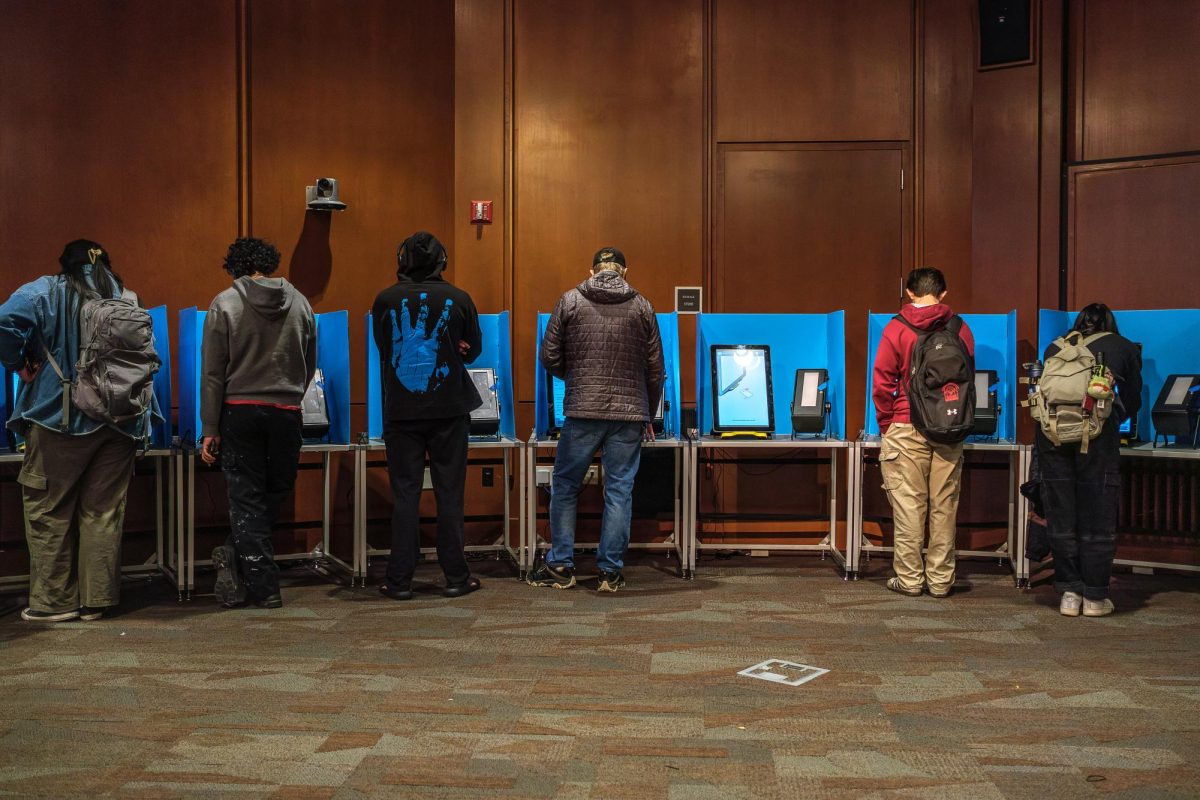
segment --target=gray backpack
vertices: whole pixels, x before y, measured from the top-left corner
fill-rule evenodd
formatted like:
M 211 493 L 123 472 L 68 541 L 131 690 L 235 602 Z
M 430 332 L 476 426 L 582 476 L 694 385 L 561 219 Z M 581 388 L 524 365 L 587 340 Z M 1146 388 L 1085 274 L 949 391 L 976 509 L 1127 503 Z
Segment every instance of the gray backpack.
M 1046 359 L 1041 377 L 1028 399 L 1021 404 L 1030 408 L 1031 417 L 1039 424 L 1044 435 L 1055 445 L 1080 442 L 1080 452 L 1086 454 L 1090 440 L 1098 436 L 1112 411 L 1113 398 L 1094 400 L 1088 410 L 1089 387 L 1096 358 L 1088 346 L 1108 333 L 1102 332 L 1084 338 L 1081 333 L 1074 331 L 1053 341 L 1059 351 Z
M 63 387 L 64 398 L 62 428 L 67 429 L 71 404 L 93 420 L 111 424 L 123 424 L 149 414 L 152 408 L 153 378 L 161 363 L 153 344 L 153 329 L 150 315 L 139 306 L 136 295 L 125 290 L 120 298 L 107 299 L 95 297 L 85 300 L 80 307 L 80 348 L 73 381 L 68 379 L 47 348 L 47 360 L 58 375 Z

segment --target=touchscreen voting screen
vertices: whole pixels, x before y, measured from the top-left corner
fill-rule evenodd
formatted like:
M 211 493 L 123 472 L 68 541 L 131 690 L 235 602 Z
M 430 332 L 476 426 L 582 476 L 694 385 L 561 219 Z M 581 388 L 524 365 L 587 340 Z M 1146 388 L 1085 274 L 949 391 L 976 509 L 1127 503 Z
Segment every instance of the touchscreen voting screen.
M 564 404 L 565 392 L 565 385 L 564 381 L 547 373 L 548 387 L 548 408 L 550 417 L 549 424 L 549 429 L 553 431 L 561 430 L 565 422 Z
M 494 369 L 489 368 L 476 368 L 467 370 L 483 403 L 480 407 L 469 413 L 472 419 L 482 421 L 494 421 L 500 418 L 499 402 L 495 386 L 496 382 Z
M 773 432 L 774 426 L 770 371 L 770 351 L 767 345 L 712 345 L 711 355 L 714 432 L 749 431 Z

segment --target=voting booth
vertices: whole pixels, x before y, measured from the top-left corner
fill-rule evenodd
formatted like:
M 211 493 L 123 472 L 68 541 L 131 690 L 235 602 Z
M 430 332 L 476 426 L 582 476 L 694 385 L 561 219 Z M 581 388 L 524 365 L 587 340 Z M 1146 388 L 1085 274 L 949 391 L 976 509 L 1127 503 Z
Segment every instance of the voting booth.
M 1008 461 L 1008 516 L 1005 542 L 995 550 L 958 549 L 956 555 L 999 558 L 1010 563 L 1016 581 L 1020 586 L 1028 579 L 1028 564 L 1023 558 L 1026 502 L 1019 492 L 1020 482 L 1028 470 L 1029 448 L 1016 442 L 1016 422 L 1019 411 L 1017 349 L 1017 316 L 1014 310 L 1006 314 L 959 314 L 970 329 L 975 343 L 976 393 L 976 414 L 983 414 L 982 431 L 979 420 L 974 433 L 964 442 L 964 458 L 970 460 L 977 453 L 1002 453 Z M 872 543 L 864 534 L 863 493 L 876 488 L 865 485 L 865 466 L 868 456 L 880 448 L 881 440 L 872 393 L 872 371 L 885 328 L 895 315 L 890 313 L 870 313 L 867 322 L 867 368 L 865 378 L 866 404 L 861 437 L 854 447 L 854 465 L 851 471 L 851 550 L 852 572 L 857 574 L 872 552 L 890 552 L 893 548 Z
M 525 471 L 525 522 L 521 564 L 523 575 L 534 567 L 538 550 L 548 548 L 550 536 L 548 512 L 539 518 L 539 499 L 544 496 L 548 505 L 552 466 L 558 442 L 557 437 L 565 420 L 563 404 L 566 386 L 561 380 L 549 375 L 541 361 L 541 344 L 550 318 L 550 314 L 540 313 L 537 317 L 534 360 L 535 416 L 533 429 L 527 444 Z M 677 313 L 660 313 L 656 315 L 663 347 L 665 380 L 662 398 L 651 398 L 655 440 L 643 442 L 643 448 L 656 451 L 665 449 L 672 451 L 674 463 L 673 488 L 673 526 L 669 535 L 656 541 L 631 541 L 629 548 L 663 550 L 674 553 L 680 558 L 681 574 L 685 574 L 686 540 L 683 527 L 686 439 L 682 434 L 682 399 L 679 374 L 679 327 Z M 597 543 L 580 536 L 576 543 L 576 548 L 593 548 Z M 539 525 L 544 525 L 544 534 L 539 536 Z M 598 480 L 604 479 L 598 470 Z
M 334 453 L 350 451 L 350 361 L 347 311 L 315 314 L 317 341 L 317 368 L 321 375 L 329 424 L 327 430 L 319 437 L 305 440 L 301 453 L 320 453 L 323 481 L 322 526 L 322 544 L 319 550 L 311 553 L 276 554 L 275 561 L 304 560 L 320 561 L 338 570 L 354 574 L 351 559 L 342 559 L 330 552 L 331 493 L 331 458 Z M 179 312 L 179 456 L 182 483 L 183 533 L 186 567 L 180 589 L 189 595 L 194 586 L 195 567 L 209 565 L 209 560 L 196 561 L 194 516 L 196 463 L 201 435 L 200 403 L 203 333 L 207 312 L 192 306 Z
M 696 363 L 697 432 L 689 465 L 688 540 L 687 575 L 694 574 L 698 553 L 703 550 L 808 551 L 830 556 L 844 570 L 847 565 L 847 545 L 838 538 L 838 461 L 840 453 L 850 454 L 851 444 L 846 437 L 845 319 L 842 310 L 826 314 L 697 314 Z M 813 457 L 814 450 L 820 459 L 829 458 L 828 531 L 819 543 L 779 542 L 776 534 L 768 545 L 734 534 L 732 539 L 705 535 L 705 521 L 699 510 L 700 465 L 745 464 L 765 459 L 774 464 L 799 464 Z M 749 509 L 726 509 L 721 522 L 752 522 L 762 516 Z M 770 514 L 771 522 L 800 524 L 813 521 L 808 517 Z
M 509 312 L 478 315 L 482 337 L 480 353 L 467 368 L 485 404 L 472 413 L 468 468 L 488 470 L 501 468 L 503 502 L 502 535 L 492 543 L 467 545 L 467 552 L 502 552 L 519 563 L 524 529 L 519 525 L 516 540 L 511 537 L 511 500 L 509 488 L 521 476 L 524 445 L 516 436 L 516 430 Z M 365 581 L 370 557 L 389 555 L 391 546 L 373 547 L 369 540 L 370 517 L 368 511 L 367 472 L 371 467 L 384 467 L 382 369 L 392 368 L 382 363 L 375 336 L 372 314 L 364 315 L 366 350 L 367 428 L 365 440 L 357 449 L 355 486 L 355 574 Z M 433 554 L 436 548 L 424 547 L 422 553 Z M 377 521 L 386 524 L 386 516 Z

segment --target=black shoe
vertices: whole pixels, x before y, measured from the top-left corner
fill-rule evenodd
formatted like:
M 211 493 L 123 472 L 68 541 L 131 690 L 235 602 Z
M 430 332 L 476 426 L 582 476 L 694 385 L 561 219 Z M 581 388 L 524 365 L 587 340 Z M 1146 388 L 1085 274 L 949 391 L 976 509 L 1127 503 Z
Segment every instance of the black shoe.
M 79 619 L 79 611 L 75 609 L 63 612 L 49 612 L 33 610 L 32 608 L 26 608 L 21 613 L 21 618 L 26 621 L 37 622 L 59 622 Z
M 625 586 L 625 579 L 622 573 L 619 571 L 612 572 L 600 571 L 599 576 L 598 592 L 615 592 Z
M 219 603 L 226 608 L 235 608 L 245 605 L 246 601 L 245 591 L 237 571 L 236 554 L 233 548 L 227 545 L 215 547 L 212 554 L 213 564 L 217 571 L 217 575 L 214 587 L 214 593 Z
M 452 585 L 447 585 L 442 592 L 443 596 L 449 598 L 455 598 L 467 595 L 481 588 L 481 583 L 477 577 L 470 577 L 465 583 Z
M 382 595 L 394 600 L 410 600 L 414 597 L 411 589 L 401 589 L 388 582 L 385 582 L 379 586 L 379 590 Z
M 543 561 L 534 571 L 527 576 L 527 583 L 532 586 L 552 586 L 559 589 L 567 589 L 573 587 L 576 582 L 573 567 L 562 566 L 557 568 Z
M 277 592 L 264 598 L 254 601 L 254 605 L 260 608 L 269 609 L 275 609 L 283 607 L 283 602 L 280 593 Z
M 102 607 L 94 607 L 82 606 L 79 610 L 79 619 L 83 621 L 95 621 L 101 619 L 105 609 Z

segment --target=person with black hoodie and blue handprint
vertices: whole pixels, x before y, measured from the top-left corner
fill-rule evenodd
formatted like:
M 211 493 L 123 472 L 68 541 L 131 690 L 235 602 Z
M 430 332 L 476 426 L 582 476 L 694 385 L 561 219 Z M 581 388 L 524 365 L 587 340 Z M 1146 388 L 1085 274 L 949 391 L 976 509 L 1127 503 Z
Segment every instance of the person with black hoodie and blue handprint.
M 480 354 L 481 336 L 477 310 L 470 296 L 441 277 L 447 265 L 446 249 L 431 233 L 417 232 L 398 247 L 397 283 L 379 293 L 372 307 L 373 334 L 380 353 L 382 403 L 387 461 L 393 500 L 391 553 L 381 593 L 396 600 L 412 599 L 412 582 L 420 547 L 419 507 L 427 455 L 438 513 L 436 545 L 438 560 L 445 576 L 444 597 L 459 597 L 480 588 L 480 581 L 471 575 L 464 551 L 463 519 L 470 413 L 483 403 L 465 367 Z

